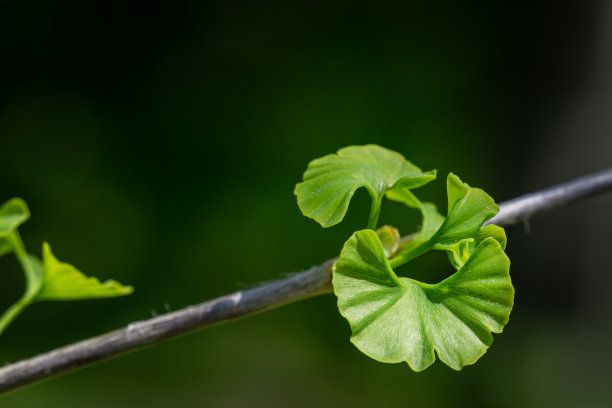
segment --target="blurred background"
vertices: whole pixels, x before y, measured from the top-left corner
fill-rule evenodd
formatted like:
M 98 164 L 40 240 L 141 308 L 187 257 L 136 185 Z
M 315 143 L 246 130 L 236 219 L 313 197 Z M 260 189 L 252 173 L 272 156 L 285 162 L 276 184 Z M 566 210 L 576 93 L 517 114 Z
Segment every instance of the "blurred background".
M 346 145 L 376 143 L 398 151 L 423 169 L 437 168 L 442 180 L 450 170 L 499 201 L 612 166 L 612 2 L 545 2 L 417 1 L 359 6 L 350 2 L 280 2 L 267 4 L 233 1 L 151 3 L 0 0 L 0 202 L 17 195 L 29 203 L 33 218 L 21 228 L 28 250 L 39 255 L 42 241 L 49 240 L 57 257 L 92 275 L 134 285 L 136 292 L 126 298 L 32 305 L 0 338 L 0 363 L 10 362 L 309 267 L 336 255 L 351 231 L 365 227 L 369 205 L 366 192 L 358 191 L 344 224 L 325 230 L 299 213 L 292 191 L 309 161 Z M 507 230 L 516 296 L 510 323 L 477 364 L 457 373 L 438 361 L 423 373 L 413 373 L 406 364 L 388 365 L 369 360 L 349 342 L 350 328 L 337 312 L 333 295 L 323 296 L 192 334 L 0 397 L 2 407 L 316 406 L 515 407 L 608 407 L 612 405 L 612 298 L 608 290 L 612 285 L 612 194 L 557 210 Z M 25 282 L 13 257 L 0 259 L 0 306 L 3 310 L 20 296 Z M 382 223 L 394 223 L 406 234 L 419 225 L 417 214 L 390 202 L 383 208 Z M 435 283 L 452 271 L 445 259 L 430 257 L 415 276 Z M 423 188 L 420 196 L 446 206 L 443 180 Z

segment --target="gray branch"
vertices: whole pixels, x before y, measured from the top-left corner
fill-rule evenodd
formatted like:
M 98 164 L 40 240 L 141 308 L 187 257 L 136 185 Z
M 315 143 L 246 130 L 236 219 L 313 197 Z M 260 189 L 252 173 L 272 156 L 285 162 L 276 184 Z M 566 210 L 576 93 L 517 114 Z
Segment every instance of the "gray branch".
M 0 393 L 11 390 L 103 360 L 197 330 L 240 317 L 263 311 L 296 301 L 331 292 L 331 267 L 336 259 L 331 259 L 322 264 L 302 272 L 246 290 L 241 291 L 151 319 L 132 323 L 124 328 L 66 346 L 4 367 L 0 369 Z M 499 214 L 488 222 L 503 226 L 512 225 L 527 219 L 535 215 L 612 189 L 612 169 L 581 178 L 501 203 Z
M 595 173 L 580 178 L 506 201 L 500 204 L 500 212 L 485 224 L 494 224 L 502 226 L 513 225 L 523 221 L 528 220 L 535 215 L 546 211 L 565 206 L 572 203 L 606 191 L 612 189 L 612 169 Z

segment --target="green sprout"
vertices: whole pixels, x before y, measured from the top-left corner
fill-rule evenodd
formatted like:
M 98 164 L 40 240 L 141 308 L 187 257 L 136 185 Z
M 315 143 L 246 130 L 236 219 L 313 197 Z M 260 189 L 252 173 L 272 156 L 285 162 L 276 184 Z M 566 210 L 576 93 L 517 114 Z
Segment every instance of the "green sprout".
M 514 291 L 509 274 L 509 260 L 505 253 L 506 237 L 503 229 L 495 225 L 484 226 L 499 210 L 493 199 L 482 190 L 468 186 L 452 173 L 447 176 L 448 211 L 446 217 L 441 215 L 434 204 L 420 201 L 411 190 L 424 185 L 435 179 L 437 171 L 423 172 L 397 153 L 376 145 L 347 147 L 311 162 L 304 174 L 304 181 L 296 186 L 295 192 L 301 212 L 326 228 L 339 223 L 345 215 L 351 198 L 358 188 L 365 187 L 372 199 L 372 206 L 366 229 L 355 232 L 346 242 L 332 270 L 332 281 L 340 312 L 349 322 L 352 332 L 351 340 L 363 353 L 379 361 L 389 363 L 407 362 L 414 371 L 422 371 L 434 362 L 436 352 L 439 359 L 456 370 L 473 363 L 484 354 L 493 341 L 491 333 L 500 333 L 508 322 L 513 303 Z M 445 251 L 455 271 L 451 276 L 434 285 L 395 275 L 394 269 L 432 251 Z M 396 229 L 388 226 L 375 231 L 383 197 L 400 202 L 422 213 L 422 228 L 403 244 Z
M 127 295 L 133 292 L 133 288 L 111 280 L 102 283 L 96 278 L 86 276 L 70 264 L 58 261 L 53 254 L 48 243 L 43 243 L 43 254 L 42 261 L 34 255 L 27 253 L 17 228 L 30 218 L 29 208 L 24 201 L 16 197 L 4 203 L 0 208 L 0 256 L 14 253 L 22 268 L 26 279 L 26 289 L 21 298 L 0 316 L 0 335 L 9 324 L 28 306 L 33 303 L 43 301 L 77 300 L 82 299 L 113 297 Z

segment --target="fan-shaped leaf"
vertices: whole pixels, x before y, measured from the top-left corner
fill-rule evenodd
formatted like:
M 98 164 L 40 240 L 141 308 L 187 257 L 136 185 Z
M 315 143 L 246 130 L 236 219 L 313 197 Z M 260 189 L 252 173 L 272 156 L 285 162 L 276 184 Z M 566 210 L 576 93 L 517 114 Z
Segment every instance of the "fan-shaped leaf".
M 481 189 L 470 187 L 467 183 L 463 183 L 456 175 L 450 173 L 447 178 L 448 210 L 447 214 L 442 223 L 435 207 L 427 209 L 426 203 L 419 204 L 424 217 L 424 226 L 429 213 L 429 219 L 436 219 L 430 225 L 420 239 L 400 250 L 397 256 L 391 260 L 391 266 L 398 266 L 432 249 L 449 251 L 449 257 L 454 265 L 458 268 L 462 265 L 478 243 L 488 236 L 494 236 L 505 248 L 505 234 L 501 228 L 496 226 L 481 228 L 484 223 L 498 213 L 499 209 L 492 198 Z M 419 203 L 416 197 L 406 197 L 406 192 L 396 191 L 391 191 L 387 193 L 393 199 L 404 202 L 410 205 L 414 202 Z M 432 233 L 436 225 L 440 225 L 436 232 Z
M 465 239 L 453 245 L 444 247 L 447 251 L 448 256 L 451 263 L 457 270 L 466 262 L 470 255 L 484 239 L 491 237 L 497 241 L 503 249 L 505 249 L 507 240 L 504 229 L 496 225 L 488 225 L 477 230 L 471 239 Z
M 70 264 L 60 262 L 54 257 L 48 244 L 43 243 L 43 262 L 33 255 L 27 253 L 17 227 L 28 219 L 30 214 L 27 205 L 21 199 L 11 199 L 0 207 L 0 256 L 10 252 L 13 252 L 21 265 L 26 279 L 26 288 L 22 297 L 7 309 L 0 317 L 0 333 L 28 306 L 34 302 L 48 300 L 70 300 L 121 296 L 132 293 L 133 288 L 129 286 L 123 286 L 118 282 L 111 280 L 101 283 L 97 278 L 87 277 Z
M 324 227 L 330 227 L 340 222 L 346 213 L 350 201 L 357 188 L 365 187 L 377 207 L 386 191 L 395 187 L 409 189 L 420 187 L 435 179 L 436 175 L 435 171 L 424 172 L 409 162 L 400 154 L 377 145 L 366 145 L 364 146 L 351 146 L 341 149 L 335 154 L 331 154 L 314 160 L 310 162 L 301 183 L 297 184 L 294 193 L 297 197 L 299 207 L 304 215 L 315 220 Z
M 499 212 L 499 208 L 491 197 L 481 189 L 470 187 L 467 183 L 463 183 L 456 175 L 450 173 L 447 178 L 448 210 L 448 214 L 440 230 L 436 233 L 435 244 L 440 246 L 451 245 L 463 239 L 471 238 L 481 227 L 483 223 L 490 219 Z
M 514 292 L 509 275 L 509 261 L 496 239 L 485 238 L 473 252 L 468 260 L 455 274 L 435 285 L 426 284 L 407 278 L 398 278 L 390 266 L 378 237 L 373 231 L 363 230 L 357 232 L 347 241 L 333 270 L 333 283 L 341 314 L 349 321 L 352 331 L 351 341 L 365 354 L 381 362 L 395 363 L 406 361 L 414 371 L 422 371 L 434 362 L 434 349 L 441 360 L 456 370 L 473 363 L 483 355 L 492 342 L 491 332 L 501 332 L 508 320 L 513 303 Z
M 58 261 L 52 253 L 48 243 L 43 243 L 43 278 L 42 285 L 39 292 L 35 296 L 34 301 L 53 300 L 71 300 L 95 298 L 111 297 L 127 295 L 133 292 L 132 286 L 124 286 L 113 280 L 108 280 L 102 283 L 96 277 L 87 277 L 73 266 L 69 264 Z
M 11 235 L 18 227 L 28 219 L 30 215 L 29 210 L 25 202 L 18 198 L 13 198 L 4 203 L 0 208 L 0 256 L 2 256 L 13 251 L 13 243 L 11 239 Z
M 0 208 L 0 237 L 5 237 L 30 217 L 29 209 L 24 201 L 18 198 L 13 198 L 4 203 Z

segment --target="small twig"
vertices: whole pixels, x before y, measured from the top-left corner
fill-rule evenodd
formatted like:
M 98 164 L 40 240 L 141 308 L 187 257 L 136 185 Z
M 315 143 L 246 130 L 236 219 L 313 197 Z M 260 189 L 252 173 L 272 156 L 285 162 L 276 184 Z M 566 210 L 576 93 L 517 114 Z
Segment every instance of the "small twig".
M 147 320 L 133 323 L 124 328 L 48 352 L 4 367 L 0 369 L 0 393 L 15 389 L 75 369 L 206 327 L 280 306 L 284 304 L 331 292 L 331 268 L 335 258 L 306 271 L 253 288 L 228 295 L 177 311 Z M 503 226 L 519 223 L 535 215 L 612 189 L 612 169 L 500 203 L 500 213 L 488 222 Z

